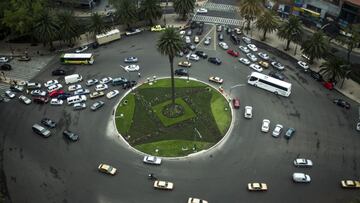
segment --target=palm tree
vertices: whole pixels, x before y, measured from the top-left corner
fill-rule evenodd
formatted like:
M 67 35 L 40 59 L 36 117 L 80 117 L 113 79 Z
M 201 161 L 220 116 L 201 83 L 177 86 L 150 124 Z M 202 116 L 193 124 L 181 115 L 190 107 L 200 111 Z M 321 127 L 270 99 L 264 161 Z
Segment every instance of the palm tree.
M 335 81 L 339 79 L 343 79 L 351 72 L 350 67 L 350 66 L 346 64 L 343 60 L 340 59 L 335 57 L 332 57 L 328 59 L 328 60 L 321 64 L 319 73 L 323 73 L 325 77 L 329 78 L 331 82 L 332 81 Z
M 96 35 L 102 33 L 104 33 L 109 30 L 108 25 L 107 27 L 102 17 L 97 13 L 93 13 L 91 16 L 90 21 L 90 23 L 87 28 L 88 32 L 89 32 L 93 35 L 94 39 Z
M 175 105 L 175 93 L 174 74 L 174 70 L 173 66 L 174 60 L 176 53 L 182 50 L 184 45 L 183 41 L 177 30 L 173 27 L 169 27 L 165 29 L 157 43 L 157 48 L 159 52 L 163 55 L 167 55 L 169 60 L 170 66 L 171 76 L 172 96 L 172 104 Z
M 57 14 L 57 18 L 59 22 L 59 32 L 61 33 L 60 38 L 61 39 L 66 42 L 70 44 L 69 45 L 71 44 L 79 37 L 80 33 L 80 25 L 78 21 L 74 17 L 73 13 L 69 11 L 63 11 Z
M 186 20 L 188 14 L 192 12 L 194 10 L 195 6 L 195 1 L 197 0 L 174 0 L 173 5 L 175 12 L 182 16 L 182 19 L 185 20 Z
M 261 40 L 263 41 L 266 40 L 266 35 L 269 31 L 269 33 L 275 32 L 279 25 L 279 20 L 277 14 L 272 11 L 265 11 L 258 19 L 256 23 L 256 26 L 258 29 L 263 31 L 263 36 Z
M 328 41 L 327 41 L 323 32 L 321 31 L 317 31 L 319 32 L 314 33 L 311 37 L 304 41 L 301 46 L 301 50 L 302 50 L 304 54 L 308 55 L 310 58 L 310 63 L 313 63 L 313 60 L 316 59 L 322 58 L 327 52 L 329 47 L 328 45 Z
M 355 48 L 360 44 L 360 24 L 356 24 L 358 25 L 353 25 L 345 30 L 345 32 L 350 34 L 352 36 L 350 37 L 339 37 L 338 40 L 344 45 L 346 45 L 347 49 L 347 60 L 349 64 L 350 62 L 350 57 L 353 50 Z
M 260 0 L 242 0 L 240 6 L 240 16 L 242 17 L 246 20 L 247 24 L 246 30 L 250 30 L 250 25 L 251 21 L 255 20 L 256 16 L 257 16 L 262 12 L 263 8 L 261 4 L 262 1 Z
M 45 45 L 49 44 L 51 51 L 53 48 L 53 41 L 55 41 L 59 36 L 59 27 L 56 19 L 54 16 L 53 11 L 50 11 L 46 9 L 44 9 L 39 15 L 39 17 L 35 20 L 33 32 L 33 36 L 40 41 Z
M 281 39 L 285 39 L 287 40 L 287 44 L 285 50 L 289 50 L 289 46 L 291 41 L 301 41 L 302 32 L 301 23 L 300 19 L 298 17 L 294 16 L 290 16 L 289 20 L 285 22 L 281 25 L 280 26 L 278 30 L 278 35 Z
M 137 10 L 136 6 L 135 1 L 131 0 L 120 0 L 119 3 L 115 4 L 116 11 L 115 14 L 117 21 L 122 24 L 126 24 L 127 28 L 128 28 L 132 27 L 130 25 L 136 22 L 138 18 L 137 14 Z
M 161 18 L 162 16 L 162 9 L 160 5 L 159 4 L 159 0 L 145 0 L 141 2 L 140 13 L 141 14 L 144 16 L 144 19 L 148 19 L 150 25 L 153 25 L 153 20 L 157 20 Z

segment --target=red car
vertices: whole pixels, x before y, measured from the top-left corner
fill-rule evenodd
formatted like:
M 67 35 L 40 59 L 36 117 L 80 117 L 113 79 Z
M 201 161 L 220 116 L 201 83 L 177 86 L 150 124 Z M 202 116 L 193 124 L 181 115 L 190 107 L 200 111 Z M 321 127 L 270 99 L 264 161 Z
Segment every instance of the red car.
M 49 93 L 49 97 L 54 98 L 52 97 L 57 97 L 59 95 L 64 94 L 64 91 L 62 90 L 55 90 Z
M 329 82 L 324 82 L 322 83 L 325 88 L 329 90 L 332 90 L 334 87 L 333 83 Z
M 227 53 L 232 56 L 237 57 L 239 56 L 239 52 L 232 50 L 227 50 Z
M 240 99 L 238 98 L 233 98 L 232 103 L 233 103 L 233 107 L 236 109 L 239 109 L 240 107 Z
M 33 100 L 34 102 L 40 104 L 44 104 L 49 102 L 49 98 L 48 97 L 44 97 L 40 96 L 38 97 L 34 97 Z

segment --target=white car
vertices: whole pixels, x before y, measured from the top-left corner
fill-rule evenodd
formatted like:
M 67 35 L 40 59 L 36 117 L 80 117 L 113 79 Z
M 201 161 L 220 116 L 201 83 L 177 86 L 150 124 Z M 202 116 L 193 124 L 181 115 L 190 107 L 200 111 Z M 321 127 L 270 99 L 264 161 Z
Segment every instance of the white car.
M 247 47 L 243 46 L 239 46 L 239 48 L 242 52 L 247 53 L 251 52 L 250 51 Z
M 250 106 L 245 106 L 245 110 L 244 115 L 245 118 L 252 118 L 252 107 Z
M 260 65 L 256 64 L 251 64 L 249 67 L 259 72 L 262 72 L 263 70 L 263 69 Z
M 272 133 L 272 136 L 275 137 L 279 137 L 280 133 L 281 134 L 283 127 L 281 124 L 277 124 L 274 129 Z
M 211 37 L 206 37 L 204 41 L 204 45 L 210 45 L 211 41 Z
M 125 71 L 129 72 L 138 71 L 140 70 L 140 66 L 135 64 L 131 64 L 133 65 L 129 65 L 124 67 Z
M 247 37 L 242 37 L 242 39 L 246 44 L 250 44 L 251 43 L 251 39 Z
M 262 132 L 268 132 L 270 128 L 270 120 L 266 119 L 263 119 L 261 129 Z
M 210 82 L 219 83 L 217 84 L 222 84 L 224 81 L 222 78 L 214 76 L 210 76 L 209 79 Z
M 259 51 L 258 56 L 264 60 L 269 60 L 269 58 L 270 58 L 268 54 L 261 52 L 260 53 Z
M 171 190 L 173 189 L 174 185 L 172 182 L 157 180 L 154 183 L 154 188 L 158 189 Z
M 75 50 L 76 53 L 80 53 L 86 51 L 88 48 L 88 46 L 82 46 Z
M 112 81 L 112 78 L 110 77 L 106 77 L 104 78 L 103 78 L 99 81 L 101 85 L 102 84 L 106 84 Z
M 134 56 L 131 56 L 126 58 L 124 60 L 125 63 L 134 63 L 138 62 L 138 58 Z
M 102 91 L 108 89 L 108 85 L 106 84 L 99 84 L 95 86 L 95 90 L 98 91 Z
M 303 68 L 304 71 L 308 71 L 309 70 L 309 66 L 306 62 L 300 61 L 298 61 L 297 64 L 302 68 Z
M 63 100 L 55 98 L 53 98 L 52 100 L 51 98 L 50 105 L 53 105 L 57 106 L 58 105 L 62 105 L 63 104 Z
M 98 170 L 103 173 L 111 175 L 115 175 L 117 171 L 118 170 L 114 167 L 110 165 L 106 164 L 101 164 L 98 166 Z
M 9 58 L 7 57 L 0 57 L 0 62 L 3 63 L 7 63 L 9 60 Z
M 109 100 L 110 99 L 118 95 L 119 93 L 119 91 L 117 90 L 113 90 L 111 91 L 106 94 L 106 96 Z
M 33 90 L 29 93 L 33 96 L 46 96 L 47 92 L 39 89 L 35 89 L 37 90 Z
M 71 85 L 68 87 L 68 91 L 73 91 L 81 89 L 83 87 L 79 84 L 73 84 L 75 85 Z
M 16 96 L 15 93 L 14 93 L 10 90 L 6 90 L 5 93 L 5 95 L 11 99 L 15 97 Z
M 143 161 L 145 163 L 157 165 L 160 165 L 162 160 L 161 159 L 161 158 L 153 156 L 144 156 Z
M 248 59 L 244 58 L 239 58 L 239 61 L 244 64 L 247 65 L 249 65 L 251 63 Z
M 256 45 L 252 44 L 248 44 L 247 47 L 251 50 L 255 52 L 258 51 L 258 47 L 257 49 Z
M 311 160 L 302 158 L 298 158 L 294 160 L 294 165 L 298 167 L 311 167 L 313 166 L 313 162 Z
M 226 50 L 230 47 L 224 42 L 219 42 L 219 46 L 225 50 Z
M 208 201 L 202 199 L 196 198 L 192 198 L 191 196 L 188 200 L 188 203 L 208 203 Z
M 76 110 L 81 110 L 86 108 L 86 104 L 84 103 L 76 103 L 73 105 L 73 109 Z
M 194 54 L 189 54 L 185 57 L 189 60 L 198 61 L 200 59 L 198 55 Z
M 85 89 L 81 88 L 82 89 L 78 89 L 74 91 L 74 95 L 77 95 L 90 94 L 90 90 L 89 89 Z
M 48 92 L 51 92 L 57 90 L 62 89 L 63 86 L 60 84 L 55 84 L 48 87 Z
M 253 62 L 256 62 L 257 61 L 257 57 L 253 54 L 252 53 L 249 53 L 245 55 Z
M 209 11 L 205 8 L 199 8 L 199 10 L 198 8 L 196 12 L 201 14 L 205 14 Z
M 308 175 L 304 173 L 293 173 L 293 180 L 294 182 L 305 183 L 310 183 L 311 181 L 311 177 Z
M 126 35 L 129 36 L 137 34 L 142 32 L 142 30 L 137 28 L 135 29 L 131 29 L 125 32 Z
M 194 39 L 194 43 L 196 43 L 196 44 L 200 42 L 200 40 L 198 36 L 195 36 Z
M 46 87 L 47 87 L 60 83 L 56 80 L 50 80 L 44 83 L 45 88 Z
M 19 100 L 23 102 L 23 103 L 29 105 L 27 104 L 31 104 L 32 101 L 30 99 L 23 95 L 20 95 L 19 98 Z
M 96 79 L 91 79 L 86 81 L 86 86 L 91 86 L 97 84 L 99 81 Z
M 356 130 L 359 131 L 360 131 L 360 122 L 358 122 L 356 126 Z
M 284 70 L 285 67 L 280 63 L 275 61 L 273 61 L 272 63 L 271 61 L 271 65 L 275 68 L 279 70 Z

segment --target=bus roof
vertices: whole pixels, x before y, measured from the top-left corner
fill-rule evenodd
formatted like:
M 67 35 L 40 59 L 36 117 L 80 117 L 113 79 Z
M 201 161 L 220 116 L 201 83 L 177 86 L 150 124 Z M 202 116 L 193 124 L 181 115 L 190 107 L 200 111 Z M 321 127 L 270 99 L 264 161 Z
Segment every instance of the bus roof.
M 291 87 L 291 83 L 286 82 L 281 80 L 279 80 L 270 76 L 260 73 L 256 72 L 252 72 L 250 76 L 254 76 L 260 79 L 263 79 L 272 83 L 280 85 L 286 88 L 290 88 Z
M 91 53 L 66 53 L 62 55 L 62 58 L 91 58 L 93 54 Z
M 96 38 L 100 38 L 111 35 L 120 33 L 120 30 L 118 29 L 114 29 L 109 31 L 108 32 L 96 35 Z

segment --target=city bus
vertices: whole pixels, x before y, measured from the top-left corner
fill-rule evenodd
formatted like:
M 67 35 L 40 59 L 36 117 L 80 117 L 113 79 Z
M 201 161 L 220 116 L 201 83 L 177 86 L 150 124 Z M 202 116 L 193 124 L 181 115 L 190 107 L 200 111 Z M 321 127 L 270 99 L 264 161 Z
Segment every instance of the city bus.
M 252 72 L 248 77 L 248 84 L 267 90 L 281 96 L 288 97 L 291 93 L 291 84 L 287 82 L 282 81 L 264 74 L 263 74 L 256 72 Z
M 90 64 L 90 65 L 94 63 L 94 57 L 92 53 L 66 53 L 62 55 L 60 61 L 64 64 Z

